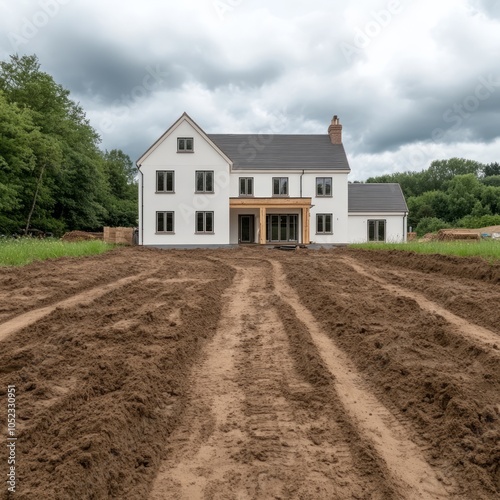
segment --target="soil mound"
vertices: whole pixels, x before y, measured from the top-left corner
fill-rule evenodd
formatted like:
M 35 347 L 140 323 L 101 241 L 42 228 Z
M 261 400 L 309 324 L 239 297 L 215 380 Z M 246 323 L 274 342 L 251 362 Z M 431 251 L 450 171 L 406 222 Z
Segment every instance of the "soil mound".
M 71 242 L 82 241 L 99 240 L 103 239 L 102 233 L 93 233 L 81 231 L 75 231 L 77 230 L 65 233 L 62 237 L 62 241 Z

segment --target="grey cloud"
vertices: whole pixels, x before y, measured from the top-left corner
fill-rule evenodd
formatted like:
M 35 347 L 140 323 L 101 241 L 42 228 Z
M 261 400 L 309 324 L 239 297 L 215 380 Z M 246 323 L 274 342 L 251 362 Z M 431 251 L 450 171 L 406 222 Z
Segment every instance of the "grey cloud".
M 473 0 L 473 4 L 485 12 L 488 16 L 500 19 L 500 5 L 498 0 Z

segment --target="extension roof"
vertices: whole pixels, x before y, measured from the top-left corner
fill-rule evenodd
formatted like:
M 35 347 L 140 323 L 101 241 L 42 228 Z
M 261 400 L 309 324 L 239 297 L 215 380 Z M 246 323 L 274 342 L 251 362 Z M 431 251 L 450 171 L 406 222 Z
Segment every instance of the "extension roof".
M 348 185 L 348 213 L 354 213 L 377 212 L 379 213 L 408 212 L 408 208 L 403 193 L 399 184 L 395 183 L 353 183 Z

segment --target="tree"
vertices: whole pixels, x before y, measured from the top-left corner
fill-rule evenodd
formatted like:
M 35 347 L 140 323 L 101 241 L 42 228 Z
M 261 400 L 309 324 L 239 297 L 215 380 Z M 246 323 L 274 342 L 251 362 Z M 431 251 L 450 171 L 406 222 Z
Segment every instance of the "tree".
M 466 175 L 459 175 L 455 177 L 450 181 L 448 190 L 449 200 L 450 220 L 457 220 L 471 213 L 478 199 L 482 189 L 482 185 L 474 174 L 468 174 Z
M 104 153 L 104 170 L 108 185 L 108 193 L 105 201 L 105 205 L 108 211 L 108 220 L 110 225 L 117 226 L 137 226 L 138 208 L 137 203 L 138 193 L 137 184 L 135 180 L 136 171 L 130 158 L 120 150 L 112 150 Z
M 0 233 L 10 233 L 17 230 L 21 221 L 20 214 L 25 202 L 25 180 L 35 166 L 36 159 L 32 147 L 32 136 L 34 128 L 29 111 L 20 109 L 17 105 L 8 102 L 3 93 L 0 90 Z
M 428 233 L 435 232 L 441 229 L 449 228 L 451 226 L 447 222 L 441 219 L 434 217 L 425 217 L 427 218 L 422 218 L 416 228 L 417 235 L 420 237 Z
M 481 181 L 484 185 L 489 186 L 500 187 L 500 175 L 492 175 L 494 176 L 490 176 L 482 178 Z
M 481 201 L 484 206 L 489 208 L 490 212 L 493 214 L 500 214 L 500 187 L 492 186 L 486 186 L 482 191 L 480 197 Z
M 131 160 L 122 151 L 101 152 L 99 148 L 100 138 L 88 121 L 81 106 L 70 99 L 69 91 L 57 84 L 51 76 L 41 70 L 36 56 L 16 56 L 0 63 L 0 163 L 2 177 L 0 181 L 0 229 L 7 232 L 32 226 L 60 233 L 68 229 L 80 229 L 97 230 L 108 224 L 135 225 L 137 221 L 137 190 L 134 179 L 134 171 Z
M 445 160 L 437 160 L 433 161 L 428 169 L 423 172 L 421 183 L 422 192 L 433 190 L 445 190 L 448 183 L 457 176 L 460 175 L 472 174 L 477 177 L 481 171 L 483 166 L 478 162 L 471 160 L 456 158 Z
M 491 163 L 484 166 L 482 172 L 484 177 L 496 176 L 500 176 L 500 164 L 497 162 L 493 163 Z
M 47 134 L 43 135 L 37 129 L 32 138 L 32 145 L 36 161 L 38 171 L 36 185 L 33 196 L 33 200 L 27 218 L 25 229 L 25 233 L 27 234 L 30 227 L 31 220 L 34 212 L 40 191 L 42 187 L 43 177 L 47 169 L 48 170 L 55 170 L 60 167 L 62 160 L 62 150 L 59 141 L 56 137 L 52 137 Z

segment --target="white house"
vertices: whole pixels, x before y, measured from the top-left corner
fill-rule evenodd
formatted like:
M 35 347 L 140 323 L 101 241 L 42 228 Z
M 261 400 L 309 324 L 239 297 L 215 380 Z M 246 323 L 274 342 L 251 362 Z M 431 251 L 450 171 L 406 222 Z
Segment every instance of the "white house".
M 406 239 L 406 222 L 407 208 L 399 184 L 348 184 L 350 169 L 342 141 L 342 126 L 335 115 L 325 135 L 206 134 L 185 112 L 137 161 L 139 172 L 139 243 L 143 245 L 168 246 L 200 246 L 259 243 L 264 244 L 340 244 L 372 240 L 402 241 Z

